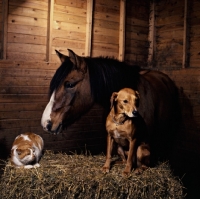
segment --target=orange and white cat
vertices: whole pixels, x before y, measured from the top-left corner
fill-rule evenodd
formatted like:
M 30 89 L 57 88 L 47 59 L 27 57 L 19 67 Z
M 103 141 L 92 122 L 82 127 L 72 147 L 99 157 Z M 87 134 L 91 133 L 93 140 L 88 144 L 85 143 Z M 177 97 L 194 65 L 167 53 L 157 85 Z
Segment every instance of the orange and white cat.
M 42 151 L 44 146 L 44 143 L 42 137 L 36 134 L 27 132 L 29 133 L 27 133 L 21 134 L 16 137 L 13 143 L 11 151 L 11 164 L 18 168 L 22 167 L 28 169 L 41 166 L 38 163 L 42 155 Z

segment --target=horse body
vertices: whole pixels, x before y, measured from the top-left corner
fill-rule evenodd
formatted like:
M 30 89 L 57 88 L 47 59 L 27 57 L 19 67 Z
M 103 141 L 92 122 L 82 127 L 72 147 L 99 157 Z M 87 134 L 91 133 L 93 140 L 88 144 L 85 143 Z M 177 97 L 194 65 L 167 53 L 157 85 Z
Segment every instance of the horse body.
M 57 52 L 62 64 L 57 70 L 51 81 L 50 88 L 50 93 L 51 99 L 44 110 L 41 122 L 44 130 L 48 132 L 58 134 L 67 125 L 73 122 L 85 112 L 90 109 L 94 102 L 98 102 L 108 109 L 111 93 L 116 92 L 125 87 L 129 87 L 139 91 L 141 97 L 139 109 L 140 114 L 144 119 L 147 125 L 151 137 L 155 138 L 156 141 L 159 138 L 165 138 L 169 134 L 164 132 L 175 119 L 171 116 L 175 116 L 176 100 L 175 101 L 176 89 L 173 83 L 166 74 L 156 71 L 148 71 L 141 74 L 139 73 L 140 69 L 134 66 L 129 66 L 124 63 L 113 59 L 105 58 L 97 58 L 81 57 L 75 54 L 73 51 L 69 50 L 69 57 Z M 159 141 L 158 141 L 160 143 L 164 143 Z

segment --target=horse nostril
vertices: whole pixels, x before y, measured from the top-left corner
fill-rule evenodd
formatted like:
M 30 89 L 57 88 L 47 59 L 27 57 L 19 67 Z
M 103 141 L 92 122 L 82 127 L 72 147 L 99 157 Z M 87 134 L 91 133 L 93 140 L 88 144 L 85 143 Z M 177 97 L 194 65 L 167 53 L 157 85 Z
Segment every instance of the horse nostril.
M 52 123 L 49 119 L 47 122 L 47 126 L 46 127 L 48 131 L 51 131 L 52 125 Z

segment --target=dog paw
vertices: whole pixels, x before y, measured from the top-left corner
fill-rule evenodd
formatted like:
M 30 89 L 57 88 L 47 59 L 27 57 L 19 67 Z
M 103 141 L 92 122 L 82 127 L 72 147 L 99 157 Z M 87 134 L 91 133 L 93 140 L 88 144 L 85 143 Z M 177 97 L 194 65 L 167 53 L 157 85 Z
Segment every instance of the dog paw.
M 140 167 L 135 169 L 134 172 L 136 175 L 142 174 L 147 168 L 148 170 L 148 167 L 143 165 Z
M 110 168 L 105 166 L 103 167 L 102 168 L 103 173 L 108 173 L 110 169 L 108 169 Z
M 124 170 L 122 174 L 123 177 L 125 177 L 129 176 L 130 172 L 131 171 L 128 171 Z

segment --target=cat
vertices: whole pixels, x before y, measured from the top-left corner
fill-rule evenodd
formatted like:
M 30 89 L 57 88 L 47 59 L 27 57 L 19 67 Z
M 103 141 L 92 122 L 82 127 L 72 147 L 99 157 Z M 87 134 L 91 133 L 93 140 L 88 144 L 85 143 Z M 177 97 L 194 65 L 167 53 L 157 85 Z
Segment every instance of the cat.
M 11 164 L 16 167 L 19 168 L 23 167 L 24 168 L 28 169 L 38 167 L 40 167 L 40 164 L 38 163 L 42 155 L 43 148 L 44 146 L 44 142 L 41 136 L 38 135 L 30 132 L 26 132 L 28 133 L 21 134 L 16 137 L 13 143 L 11 151 Z

